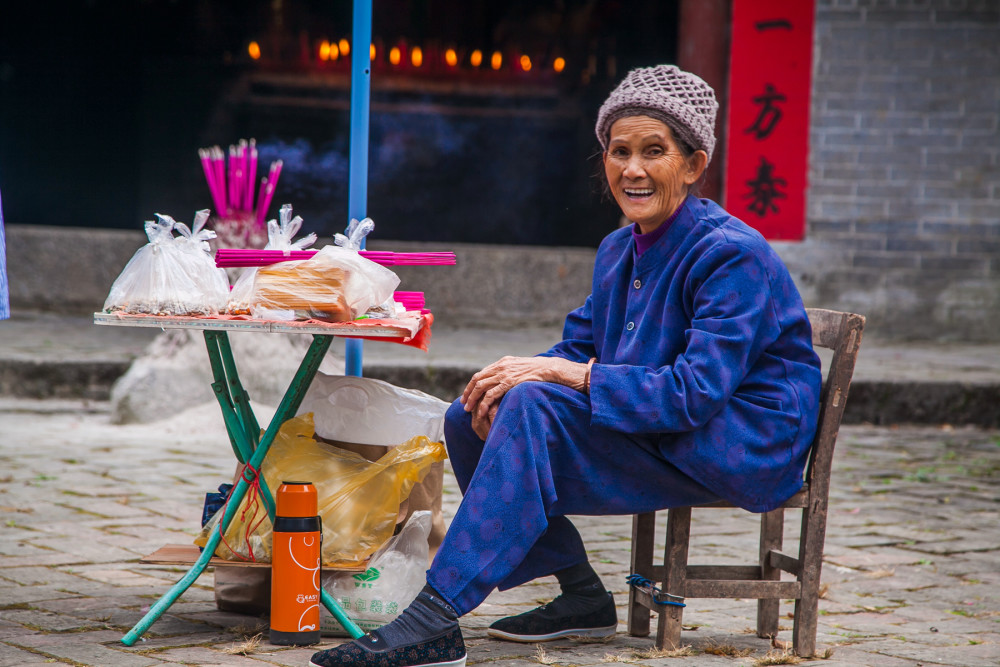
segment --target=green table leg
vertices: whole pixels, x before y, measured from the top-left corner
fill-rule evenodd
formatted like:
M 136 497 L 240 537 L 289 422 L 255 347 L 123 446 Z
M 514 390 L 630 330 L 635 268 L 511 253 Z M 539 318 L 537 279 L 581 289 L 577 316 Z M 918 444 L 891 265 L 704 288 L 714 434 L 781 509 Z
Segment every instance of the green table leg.
M 148 612 L 121 640 L 126 646 L 132 646 L 141 636 L 190 586 L 204 571 L 213 555 L 221 538 L 221 533 L 227 529 L 250 485 L 247 481 L 261 465 L 281 425 L 295 414 L 331 342 L 331 336 L 314 335 L 314 340 L 302 361 L 267 430 L 247 462 L 251 470 L 239 479 L 233 490 L 220 523 L 221 530 L 213 530 L 201 555 L 182 578 L 150 608 Z M 224 397 L 217 391 L 227 428 L 237 454 L 236 443 L 245 444 L 246 431 L 236 425 L 240 423 L 229 394 L 234 385 L 229 384 Z M 364 634 L 346 615 L 339 605 L 324 591 L 321 597 L 324 604 L 331 613 L 354 638 Z M 220 364 L 218 338 L 214 349 L 207 331 L 206 336 L 216 381 L 221 379 L 216 372 L 218 363 L 224 369 L 224 363 Z

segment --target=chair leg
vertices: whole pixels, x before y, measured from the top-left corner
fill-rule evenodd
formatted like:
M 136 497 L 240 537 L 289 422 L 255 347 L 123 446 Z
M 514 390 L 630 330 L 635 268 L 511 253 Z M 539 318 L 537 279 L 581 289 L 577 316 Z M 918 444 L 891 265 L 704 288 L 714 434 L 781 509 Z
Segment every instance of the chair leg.
M 818 615 L 818 603 L 827 516 L 827 506 L 825 502 L 811 500 L 809 507 L 803 510 L 802 526 L 799 551 L 800 571 L 798 579 L 801 586 L 800 598 L 796 601 L 793 629 L 793 648 L 796 654 L 802 657 L 811 657 L 815 652 Z
M 685 595 L 690 529 L 691 507 L 681 507 L 668 510 L 667 534 L 664 556 L 664 578 L 661 589 L 666 593 L 677 595 Z M 660 609 L 655 645 L 659 649 L 676 649 L 680 647 L 683 607 L 664 605 Z
M 633 515 L 631 563 L 631 573 L 640 575 L 653 580 L 652 570 L 655 523 L 655 512 Z M 634 590 L 630 586 L 629 591 L 628 616 L 628 633 L 632 636 L 644 637 L 649 635 L 650 629 L 650 610 L 637 602 Z
M 780 580 L 781 570 L 771 566 L 769 556 L 771 551 L 780 551 L 783 543 L 783 531 L 784 509 L 780 508 L 761 515 L 760 548 L 759 554 L 762 580 Z M 777 636 L 778 626 L 780 600 L 776 598 L 758 599 L 757 624 L 757 637 L 766 638 Z

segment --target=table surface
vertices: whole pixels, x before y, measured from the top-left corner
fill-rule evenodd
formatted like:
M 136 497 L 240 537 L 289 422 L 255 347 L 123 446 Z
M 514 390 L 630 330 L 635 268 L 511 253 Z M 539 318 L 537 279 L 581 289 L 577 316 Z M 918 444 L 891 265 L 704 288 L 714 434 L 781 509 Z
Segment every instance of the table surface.
M 270 333 L 304 333 L 337 336 L 396 339 L 411 338 L 417 334 L 425 321 L 418 315 L 388 320 L 365 320 L 346 322 L 329 323 L 314 321 L 286 321 L 178 316 L 164 316 L 117 313 L 94 313 L 94 323 L 98 325 L 156 328 L 166 328 L 223 331 L 250 331 Z

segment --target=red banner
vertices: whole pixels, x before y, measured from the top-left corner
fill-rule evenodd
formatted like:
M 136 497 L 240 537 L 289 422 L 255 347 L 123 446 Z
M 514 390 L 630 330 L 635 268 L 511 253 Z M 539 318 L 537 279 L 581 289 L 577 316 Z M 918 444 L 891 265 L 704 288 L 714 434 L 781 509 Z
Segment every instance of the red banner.
M 725 207 L 729 212 L 760 231 L 767 239 L 802 240 L 805 230 L 808 154 L 811 60 L 815 3 L 811 0 L 733 0 L 726 150 Z

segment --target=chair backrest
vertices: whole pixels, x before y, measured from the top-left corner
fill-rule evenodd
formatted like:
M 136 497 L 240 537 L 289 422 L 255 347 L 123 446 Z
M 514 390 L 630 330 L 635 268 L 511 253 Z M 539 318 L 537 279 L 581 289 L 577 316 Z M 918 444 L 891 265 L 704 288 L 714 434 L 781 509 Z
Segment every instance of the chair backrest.
M 806 309 L 811 325 L 814 346 L 832 349 L 834 353 L 823 384 L 817 433 L 811 450 L 806 477 L 811 498 L 827 499 L 834 448 L 845 407 L 865 324 L 865 317 L 857 314 L 820 309 Z

